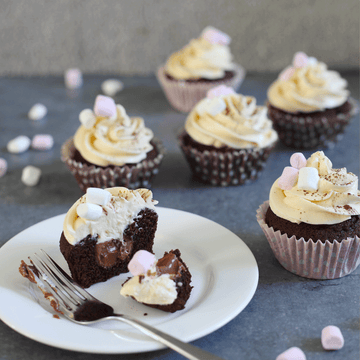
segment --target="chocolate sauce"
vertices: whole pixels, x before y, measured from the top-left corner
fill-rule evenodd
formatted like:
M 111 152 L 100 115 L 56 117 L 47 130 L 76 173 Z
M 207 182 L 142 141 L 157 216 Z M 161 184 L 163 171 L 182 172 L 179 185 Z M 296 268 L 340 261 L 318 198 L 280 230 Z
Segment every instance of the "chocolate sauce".
M 132 251 L 133 247 L 133 241 L 128 241 L 124 242 L 124 244 L 120 241 L 116 239 L 112 239 L 112 240 L 101 243 L 97 243 L 95 247 L 95 254 L 97 261 L 100 266 L 107 267 L 111 267 L 115 265 L 119 259 L 123 261 L 127 259 L 130 255 Z
M 74 320 L 81 321 L 90 321 L 99 319 L 108 316 L 114 315 L 114 311 L 112 307 L 99 301 L 86 301 L 83 305 L 78 308 L 74 314 Z
M 36 284 L 37 283 L 35 277 L 35 275 L 38 276 L 38 272 L 34 265 L 27 265 L 22 259 L 20 264 L 19 271 L 22 276 L 26 278 L 31 282 Z

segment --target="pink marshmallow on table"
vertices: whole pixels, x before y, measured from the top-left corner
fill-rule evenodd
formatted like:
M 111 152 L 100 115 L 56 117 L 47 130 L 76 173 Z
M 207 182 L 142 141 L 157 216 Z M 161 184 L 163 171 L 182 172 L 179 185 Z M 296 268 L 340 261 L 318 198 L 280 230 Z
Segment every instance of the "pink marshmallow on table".
M 156 260 L 156 259 L 155 255 L 145 250 L 140 250 L 136 252 L 131 260 L 128 265 L 128 269 L 134 277 L 135 276 L 143 274 L 144 274 L 155 264 Z
M 283 190 L 291 190 L 294 186 L 296 182 L 298 176 L 299 170 L 293 167 L 285 167 L 282 174 L 278 180 L 278 186 Z
M 64 76 L 65 86 L 69 89 L 76 89 L 82 87 L 83 83 L 82 73 L 81 73 L 80 69 L 76 68 L 71 68 L 67 70 L 66 69 Z
M 292 347 L 290 348 L 276 357 L 276 360 L 306 360 L 306 357 L 304 353 L 300 348 L 296 347 Z
M 293 66 L 296 68 L 301 68 L 307 65 L 308 63 L 308 56 L 303 52 L 296 52 L 293 59 Z
M 209 26 L 204 29 L 201 35 L 201 36 L 212 44 L 230 45 L 231 40 L 230 36 L 223 32 L 213 27 Z
M 294 153 L 290 158 L 290 162 L 291 166 L 297 169 L 299 169 L 305 167 L 307 163 L 307 161 L 305 157 L 302 153 L 298 152 L 299 153 Z
M 7 162 L 4 158 L 0 158 L 0 177 L 4 176 L 6 174 L 8 165 L 7 166 Z
M 100 95 L 98 95 L 95 100 L 94 108 L 94 112 L 97 116 L 110 117 L 114 117 L 117 113 L 116 105 L 114 101 L 111 97 Z
M 337 350 L 341 349 L 344 345 L 344 339 L 342 334 L 339 328 L 331 325 L 326 327 L 322 330 L 321 337 L 321 341 L 322 345 L 325 350 Z
M 38 134 L 33 137 L 32 142 L 31 144 L 32 148 L 39 150 L 49 150 L 53 147 L 54 143 L 54 140 L 52 136 L 48 134 Z
M 224 95 L 235 94 L 234 88 L 223 85 L 221 85 L 210 89 L 207 93 L 207 98 L 212 99 L 216 97 L 222 96 Z
M 295 72 L 295 68 L 293 67 L 286 67 L 279 75 L 279 79 L 283 81 L 287 81 L 288 80 L 293 76 Z

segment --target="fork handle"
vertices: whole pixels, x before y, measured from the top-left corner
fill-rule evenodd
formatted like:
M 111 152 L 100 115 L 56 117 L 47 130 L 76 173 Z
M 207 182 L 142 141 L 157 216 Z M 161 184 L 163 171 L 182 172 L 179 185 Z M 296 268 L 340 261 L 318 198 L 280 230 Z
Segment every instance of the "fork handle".
M 140 321 L 136 319 L 120 314 L 114 314 L 106 319 L 113 319 L 121 321 L 126 323 L 136 328 L 146 335 L 163 344 L 187 358 L 191 360 L 225 360 L 210 353 L 192 345 L 184 342 L 151 326 Z

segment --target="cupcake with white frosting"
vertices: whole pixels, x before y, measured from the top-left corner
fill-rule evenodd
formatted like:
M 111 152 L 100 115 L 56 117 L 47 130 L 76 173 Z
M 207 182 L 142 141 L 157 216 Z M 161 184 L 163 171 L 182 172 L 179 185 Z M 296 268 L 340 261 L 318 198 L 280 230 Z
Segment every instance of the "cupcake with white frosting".
M 276 257 L 283 267 L 300 276 L 318 279 L 330 279 L 342 277 L 352 272 L 360 264 L 360 195 L 357 176 L 346 170 L 346 168 L 334 169 L 331 162 L 321 150 L 312 154 L 308 160 L 300 153 L 294 153 L 290 159 L 291 166 L 285 167 L 283 173 L 274 183 L 270 191 L 269 200 L 260 206 L 257 213 L 257 218 Z
M 94 109 L 85 109 L 79 114 L 80 125 L 73 138 L 68 139 L 66 143 L 62 146 L 61 157 L 75 177 L 80 187 L 84 192 L 89 187 L 98 187 L 103 188 L 117 186 L 124 186 L 129 188 L 150 187 L 152 179 L 157 173 L 164 154 L 164 149 L 160 141 L 154 137 L 153 132 L 145 126 L 143 118 L 139 117 L 129 117 L 122 105 L 116 105 L 112 98 L 100 95 L 95 100 Z
M 236 90 L 244 79 L 245 71 L 241 66 L 233 62 L 233 57 L 229 47 L 231 39 L 228 35 L 213 27 L 208 26 L 204 29 L 199 38 L 193 39 L 183 48 L 169 57 L 164 65 L 158 69 L 157 76 L 160 83 L 170 104 L 176 109 L 183 112 L 188 112 L 193 108 L 195 104 L 206 96 L 206 92 L 211 88 L 222 84 L 228 86 L 232 87 Z
M 267 107 L 257 105 L 254 97 L 241 95 L 234 92 L 232 88 L 221 85 L 209 91 L 206 98 L 200 101 L 193 109 L 187 118 L 184 132 L 179 135 L 179 144 L 185 156 L 196 179 L 216 186 L 239 185 L 243 184 L 248 180 L 255 180 L 264 166 L 266 161 L 278 138 L 277 134 L 272 128 L 272 123 L 267 117 Z
M 274 125 L 282 142 L 286 145 L 294 148 L 303 149 L 313 148 L 320 145 L 327 146 L 337 141 L 348 124 L 355 108 L 354 104 L 349 97 L 350 93 L 347 89 L 347 81 L 341 77 L 339 72 L 328 70 L 327 65 L 313 57 L 308 57 L 304 52 L 298 52 L 294 56 L 292 65 L 283 70 L 268 90 L 268 114 Z

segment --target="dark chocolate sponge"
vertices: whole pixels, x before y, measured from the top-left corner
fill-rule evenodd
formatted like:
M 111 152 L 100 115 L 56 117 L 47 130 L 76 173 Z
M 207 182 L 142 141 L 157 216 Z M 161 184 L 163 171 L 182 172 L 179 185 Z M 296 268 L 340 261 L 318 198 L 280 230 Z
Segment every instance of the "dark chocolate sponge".
M 229 80 L 233 78 L 235 74 L 234 71 L 225 71 L 225 75 L 221 78 L 215 79 L 204 79 L 206 78 L 193 79 L 179 80 L 173 77 L 165 72 L 165 75 L 168 80 L 175 81 L 184 81 L 188 83 L 210 83 L 214 81 L 218 81 Z

